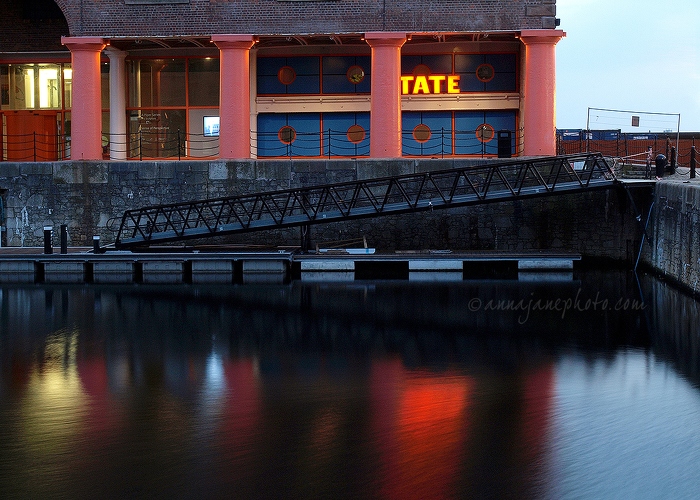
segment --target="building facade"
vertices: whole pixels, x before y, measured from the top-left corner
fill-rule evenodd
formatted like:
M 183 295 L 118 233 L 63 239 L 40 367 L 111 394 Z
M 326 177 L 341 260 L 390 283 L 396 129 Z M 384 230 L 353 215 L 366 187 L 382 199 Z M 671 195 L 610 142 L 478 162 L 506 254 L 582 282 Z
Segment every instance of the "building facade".
M 354 158 L 528 156 L 556 154 L 555 115 L 555 46 L 564 34 L 557 27 L 555 0 L 431 0 L 419 4 L 402 0 L 375 2 L 363 0 L 11 0 L 0 25 L 0 114 L 2 118 L 1 159 L 10 161 L 189 158 Z

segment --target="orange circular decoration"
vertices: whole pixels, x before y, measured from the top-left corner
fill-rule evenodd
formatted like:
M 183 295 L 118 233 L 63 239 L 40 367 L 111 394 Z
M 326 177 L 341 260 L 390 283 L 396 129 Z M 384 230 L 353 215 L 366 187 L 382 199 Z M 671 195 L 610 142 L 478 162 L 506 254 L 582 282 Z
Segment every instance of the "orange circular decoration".
M 286 125 L 279 129 L 278 134 L 279 141 L 285 144 L 291 144 L 296 138 L 296 132 L 294 128 L 288 125 Z
M 491 81 L 495 75 L 495 71 L 492 65 L 487 63 L 484 63 L 477 67 L 476 72 L 477 77 L 480 81 L 485 83 Z
M 430 139 L 431 135 L 431 131 L 428 125 L 422 124 L 418 124 L 413 130 L 413 137 L 417 142 L 421 143 L 425 143 Z
M 357 144 L 363 141 L 366 137 L 366 133 L 363 127 L 356 124 L 349 127 L 347 131 L 347 136 L 348 140 L 352 143 Z
M 354 84 L 358 84 L 363 81 L 365 77 L 365 73 L 362 67 L 357 65 L 353 65 L 346 71 L 346 76 L 349 81 Z
M 296 74 L 293 68 L 289 66 L 284 66 L 279 70 L 277 75 L 280 82 L 284 85 L 288 85 L 292 83 L 296 78 Z
M 495 130 L 491 125 L 484 123 L 479 126 L 475 131 L 476 136 L 479 141 L 483 143 L 487 143 L 494 139 L 495 135 Z
M 414 68 L 413 72 L 413 76 L 428 76 L 432 73 L 430 69 L 427 65 L 423 64 L 419 64 Z

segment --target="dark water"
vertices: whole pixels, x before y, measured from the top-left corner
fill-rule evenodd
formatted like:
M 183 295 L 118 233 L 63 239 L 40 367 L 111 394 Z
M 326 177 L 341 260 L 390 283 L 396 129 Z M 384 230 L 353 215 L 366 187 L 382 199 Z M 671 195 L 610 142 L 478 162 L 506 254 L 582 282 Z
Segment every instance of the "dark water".
M 295 282 L 284 285 L 249 284 L 224 287 L 0 287 L 0 498 L 697 498 L 700 487 L 700 309 L 697 303 L 655 280 L 619 272 L 593 272 L 562 282 L 533 283 L 513 281 L 434 283 L 356 281 L 344 284 Z

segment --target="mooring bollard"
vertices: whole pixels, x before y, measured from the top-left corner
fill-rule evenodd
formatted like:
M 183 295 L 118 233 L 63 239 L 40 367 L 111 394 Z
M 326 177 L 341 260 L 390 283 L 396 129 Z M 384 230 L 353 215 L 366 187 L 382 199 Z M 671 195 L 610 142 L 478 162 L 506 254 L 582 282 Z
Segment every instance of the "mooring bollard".
M 52 226 L 44 226 L 43 231 L 44 229 L 44 254 L 53 254 L 52 241 Z
M 97 236 L 93 236 L 93 253 L 97 254 L 101 253 L 100 246 L 100 236 L 96 235 Z
M 63 254 L 67 254 L 67 225 L 65 224 L 61 224 L 60 229 L 60 242 L 61 248 L 60 253 Z
M 696 147 L 693 145 L 691 149 L 690 158 L 690 178 L 693 179 L 696 177 L 696 172 L 697 160 L 696 155 L 697 155 L 696 151 Z

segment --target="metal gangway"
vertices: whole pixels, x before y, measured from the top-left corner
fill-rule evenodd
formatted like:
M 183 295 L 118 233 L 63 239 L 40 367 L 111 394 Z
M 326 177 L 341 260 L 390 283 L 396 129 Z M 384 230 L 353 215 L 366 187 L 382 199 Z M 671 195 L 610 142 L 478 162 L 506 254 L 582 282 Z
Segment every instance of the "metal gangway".
M 405 213 L 452 208 L 550 195 L 561 195 L 580 191 L 614 187 L 618 181 L 610 165 L 601 153 L 508 160 L 436 171 L 290 189 L 147 207 L 126 211 L 122 217 L 115 243 L 116 249 L 127 249 L 163 243 L 298 226 L 306 230 L 310 225 Z

